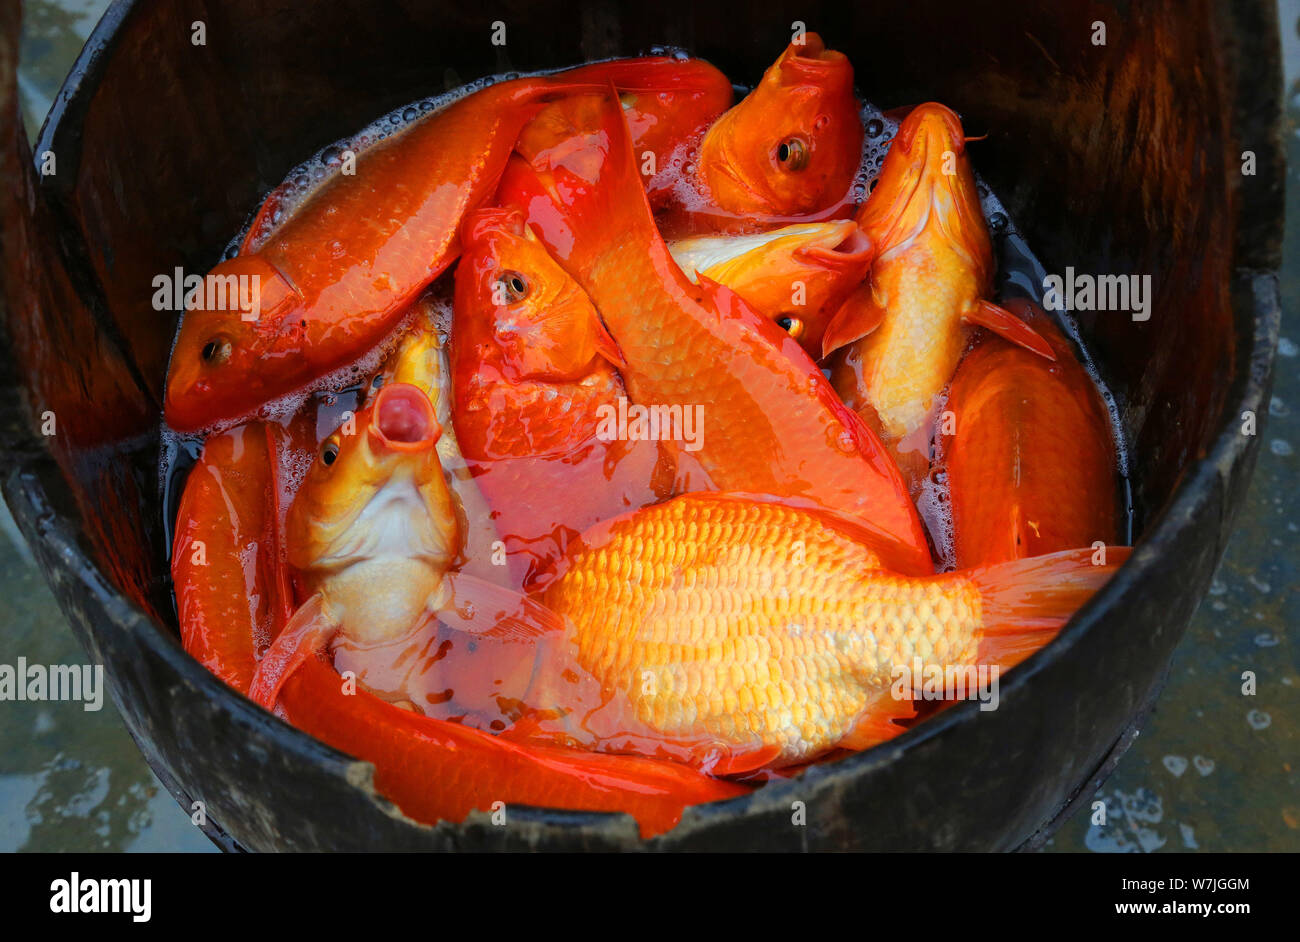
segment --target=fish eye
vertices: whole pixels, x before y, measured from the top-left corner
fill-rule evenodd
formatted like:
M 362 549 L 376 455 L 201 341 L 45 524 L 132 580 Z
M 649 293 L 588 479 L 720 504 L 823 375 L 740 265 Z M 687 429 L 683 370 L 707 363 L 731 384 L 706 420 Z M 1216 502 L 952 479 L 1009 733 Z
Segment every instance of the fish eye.
M 320 450 L 320 459 L 324 465 L 329 466 L 333 464 L 337 458 L 339 453 L 339 447 L 338 443 L 334 438 L 330 438 L 323 443 Z
M 384 377 L 382 373 L 378 373 L 372 378 L 371 385 L 372 389 L 378 389 L 382 387 L 384 381 Z
M 801 319 L 792 315 L 786 314 L 777 318 L 776 323 L 783 329 L 796 339 L 800 337 L 804 331 L 804 325 Z
M 808 149 L 803 140 L 797 137 L 792 137 L 779 144 L 776 153 L 776 159 L 781 166 L 790 171 L 798 171 L 804 169 L 808 162 Z
M 229 338 L 218 335 L 211 338 L 206 342 L 201 351 L 201 357 L 204 362 L 211 366 L 221 365 L 229 360 L 233 353 L 233 345 Z
M 527 296 L 529 288 L 528 282 L 524 275 L 515 271 L 506 271 L 497 278 L 497 296 L 507 304 L 518 302 Z

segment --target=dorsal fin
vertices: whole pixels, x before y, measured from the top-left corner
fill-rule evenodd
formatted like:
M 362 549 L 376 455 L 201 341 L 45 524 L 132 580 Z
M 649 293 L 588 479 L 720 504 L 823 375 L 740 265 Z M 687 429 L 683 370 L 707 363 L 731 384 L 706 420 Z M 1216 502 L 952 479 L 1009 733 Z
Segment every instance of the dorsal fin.
M 976 303 L 974 307 L 963 314 L 963 318 L 970 323 L 985 327 L 1005 340 L 1052 361 L 1056 361 L 1056 356 L 1050 344 L 1039 335 L 1034 329 L 1008 310 L 987 300 L 981 300 Z

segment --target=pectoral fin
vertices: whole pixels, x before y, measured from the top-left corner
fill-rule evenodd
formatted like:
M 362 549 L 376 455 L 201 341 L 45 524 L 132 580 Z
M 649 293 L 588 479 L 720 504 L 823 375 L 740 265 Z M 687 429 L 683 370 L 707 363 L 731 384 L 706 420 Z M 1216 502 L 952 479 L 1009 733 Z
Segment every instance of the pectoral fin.
M 823 336 L 822 349 L 823 357 L 866 336 L 879 327 L 885 317 L 885 309 L 877 300 L 871 283 L 866 281 L 855 289 L 841 305 L 829 323 Z
M 430 600 L 430 608 L 449 627 L 455 630 L 501 640 L 524 640 L 533 639 L 565 629 L 563 618 L 544 605 L 513 590 L 464 573 L 447 573 L 437 598 Z
M 911 719 L 917 715 L 910 699 L 896 699 L 887 690 L 866 707 L 851 731 L 837 744 L 842 748 L 860 751 L 900 735 L 906 730 L 893 721 L 900 719 Z
M 273 709 L 284 681 L 309 658 L 320 653 L 339 627 L 328 612 L 321 594 L 315 594 L 297 610 L 274 641 L 258 664 L 248 691 L 248 697 L 268 710 Z
M 1004 339 L 1054 362 L 1056 357 L 1050 345 L 1033 328 L 1007 310 L 989 301 L 981 300 L 962 316 L 969 323 L 987 328 Z
M 767 744 L 751 748 L 737 749 L 723 749 L 718 757 L 709 768 L 710 774 L 723 777 L 749 774 L 776 762 L 782 753 L 781 746 L 774 744 Z M 716 744 L 698 746 L 693 757 L 703 766 L 709 766 L 709 761 L 718 749 Z
M 247 255 L 253 252 L 253 243 L 266 228 L 268 235 L 271 221 L 291 189 L 290 183 L 283 183 L 269 194 L 260 207 L 252 223 L 246 232 L 238 251 L 239 255 Z
M 627 369 L 627 363 L 616 341 L 606 327 L 601 319 L 597 316 L 595 320 L 594 331 L 594 344 L 597 353 L 611 364 L 618 369 L 623 370 Z

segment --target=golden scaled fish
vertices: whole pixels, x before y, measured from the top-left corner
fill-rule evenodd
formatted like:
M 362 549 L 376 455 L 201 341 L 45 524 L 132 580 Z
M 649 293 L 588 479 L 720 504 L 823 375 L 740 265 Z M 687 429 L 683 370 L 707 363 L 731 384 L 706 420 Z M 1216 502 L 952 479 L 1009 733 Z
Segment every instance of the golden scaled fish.
M 876 186 L 856 218 L 877 252 L 868 281 L 851 295 L 827 327 L 823 340 L 823 354 L 848 347 L 832 368 L 832 381 L 843 399 L 892 445 L 927 427 L 936 399 L 953 375 L 968 338 L 963 323 L 980 325 L 1051 360 L 1052 348 L 1018 318 L 987 300 L 994 268 L 992 248 L 965 145 L 965 136 L 958 116 L 940 103 L 927 103 L 914 108 L 901 124 L 885 160 Z
M 698 236 L 668 243 L 673 257 L 692 283 L 701 275 L 731 290 L 760 313 L 786 330 L 814 360 L 821 358 L 823 330 L 842 302 L 866 277 L 873 255 L 871 244 L 853 220 L 790 225 L 758 234 L 733 236 Z
M 988 665 L 1009 668 L 1050 640 L 1065 620 L 1103 584 L 1128 552 L 1112 549 L 1104 565 L 1093 565 L 1091 550 L 1071 551 L 984 568 L 924 577 L 905 577 L 888 570 L 898 545 L 825 514 L 731 495 L 699 492 L 613 519 L 588 531 L 571 551 L 558 577 L 518 620 L 554 633 L 544 644 L 526 701 L 541 711 L 510 735 L 558 739 L 598 749 L 669 755 L 723 775 L 804 762 L 835 748 L 864 749 L 903 731 L 892 720 L 913 715 L 912 696 L 927 673 Z M 924 677 L 904 677 L 920 663 Z

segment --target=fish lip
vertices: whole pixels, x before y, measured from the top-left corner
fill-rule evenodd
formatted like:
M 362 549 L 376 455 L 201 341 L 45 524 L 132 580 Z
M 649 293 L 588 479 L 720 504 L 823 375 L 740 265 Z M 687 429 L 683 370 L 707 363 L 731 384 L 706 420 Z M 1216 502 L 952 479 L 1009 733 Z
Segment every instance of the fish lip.
M 805 42 L 799 46 L 799 51 L 795 52 L 795 57 L 801 57 L 820 58 L 827 50 L 824 41 L 818 32 L 808 32 L 804 34 Z M 791 43 L 792 48 L 795 43 Z
M 406 454 L 419 453 L 433 448 L 441 436 L 442 430 L 428 396 L 419 387 L 406 383 L 393 383 L 382 386 L 375 400 L 368 431 L 377 445 L 384 450 Z M 385 431 L 385 406 L 415 410 L 420 423 L 417 437 L 413 440 L 393 436 L 395 429 L 391 426 Z
M 173 373 L 168 382 L 164 397 L 163 410 L 163 417 L 166 424 L 174 430 L 182 432 L 190 431 L 192 427 L 191 416 L 187 415 L 183 406 L 193 385 L 192 381 L 183 381 L 179 373 Z
M 845 54 L 836 50 L 829 49 L 817 33 L 806 33 L 804 45 L 800 46 L 790 43 L 780 62 L 781 72 L 787 81 L 812 84 L 827 90 L 840 86 L 851 87 L 853 78 L 851 63 Z
M 796 250 L 795 255 L 833 269 L 844 269 L 857 267 L 868 263 L 876 256 L 876 245 L 855 223 L 853 229 L 842 239 L 833 246 L 821 245 L 811 245 L 802 247 Z
M 951 150 L 959 156 L 965 152 L 965 134 L 959 117 L 948 107 L 936 102 L 925 102 L 914 107 L 903 120 L 894 143 L 901 145 L 904 152 L 910 154 L 917 137 L 923 134 L 929 138 L 930 134 L 927 126 L 936 119 L 942 123 L 943 129 L 940 133 L 944 146 L 939 148 L 939 154 L 946 150 Z
M 163 398 L 163 420 L 170 429 L 181 434 L 188 434 L 217 429 L 230 424 L 240 413 L 229 408 L 213 411 L 204 409 L 205 404 L 213 401 L 219 395 L 211 377 L 206 377 L 200 369 L 180 368 L 170 376 Z M 222 393 L 220 401 L 229 402 L 229 397 Z

